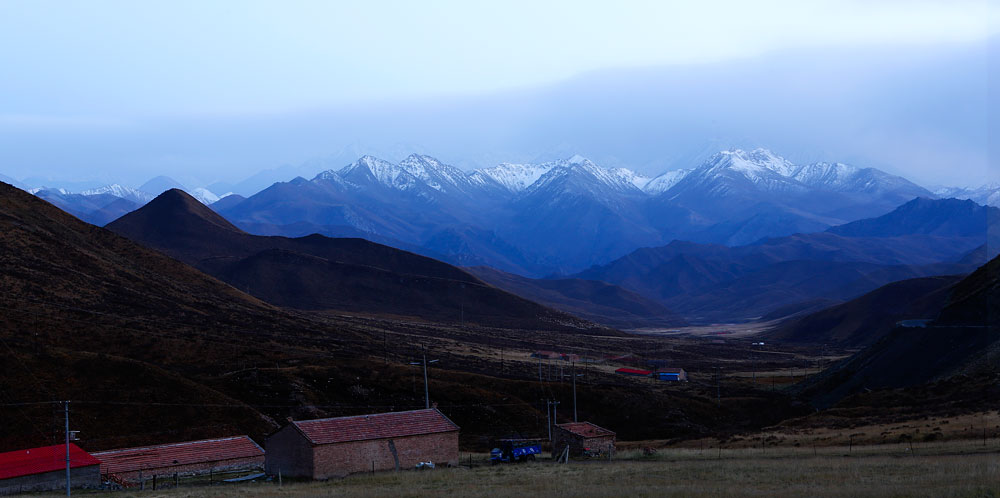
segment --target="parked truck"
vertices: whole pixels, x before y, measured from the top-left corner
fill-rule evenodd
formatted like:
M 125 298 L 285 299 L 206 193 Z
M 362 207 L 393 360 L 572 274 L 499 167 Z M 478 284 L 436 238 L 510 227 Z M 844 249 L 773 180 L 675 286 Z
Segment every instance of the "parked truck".
M 538 440 L 530 439 L 502 439 L 496 441 L 496 445 L 491 452 L 491 464 L 504 463 L 516 463 L 535 460 L 535 455 L 541 454 L 541 445 Z

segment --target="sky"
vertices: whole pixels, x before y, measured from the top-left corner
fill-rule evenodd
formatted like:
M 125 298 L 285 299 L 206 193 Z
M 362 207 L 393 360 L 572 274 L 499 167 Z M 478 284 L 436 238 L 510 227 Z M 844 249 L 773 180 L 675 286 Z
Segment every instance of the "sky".
M 997 8 L 987 1 L 812 1 L 650 2 L 272 1 L 91 1 L 0 0 L 0 174 L 36 182 L 138 183 L 163 173 L 188 183 L 235 182 L 267 169 L 307 174 L 319 168 L 342 166 L 361 153 L 397 158 L 420 151 L 465 168 L 582 153 L 609 165 L 626 166 L 651 175 L 702 160 L 714 150 L 764 145 L 796 161 L 841 160 L 876 166 L 926 184 L 974 185 L 990 178 L 990 150 L 991 68 L 996 66 Z

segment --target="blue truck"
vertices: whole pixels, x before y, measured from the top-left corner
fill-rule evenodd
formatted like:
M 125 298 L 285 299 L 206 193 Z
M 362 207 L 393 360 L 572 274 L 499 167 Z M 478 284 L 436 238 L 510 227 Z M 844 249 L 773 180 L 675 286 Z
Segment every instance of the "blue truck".
M 541 446 L 538 440 L 526 439 L 502 439 L 497 441 L 497 446 L 492 449 L 490 458 L 491 464 L 504 463 L 518 463 L 526 461 L 535 461 L 535 455 L 541 454 Z

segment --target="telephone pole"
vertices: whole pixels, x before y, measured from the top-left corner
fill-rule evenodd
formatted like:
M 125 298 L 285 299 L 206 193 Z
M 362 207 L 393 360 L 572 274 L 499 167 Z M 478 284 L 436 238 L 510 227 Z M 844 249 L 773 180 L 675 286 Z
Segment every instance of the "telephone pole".
M 572 364 L 572 376 L 573 398 L 573 421 L 577 423 L 577 401 L 576 384 L 575 361 Z
M 430 408 L 429 396 L 428 375 L 427 371 L 428 367 L 428 363 L 434 363 L 440 360 L 436 359 L 428 361 L 426 357 L 426 352 L 422 356 L 422 362 L 410 362 L 410 365 L 423 365 L 423 373 L 425 384 L 425 408 L 428 409 Z
M 561 402 L 553 400 L 546 400 L 547 406 L 547 414 L 548 436 L 549 441 L 551 441 L 552 426 L 553 420 L 557 425 L 557 405 Z M 553 417 L 549 418 L 549 412 L 551 406 L 552 416 Z
M 69 415 L 69 402 L 68 400 L 64 402 L 65 437 L 65 461 L 66 465 L 65 469 L 66 477 L 66 495 L 68 498 L 71 494 L 71 473 L 70 442 L 70 434 L 68 417 Z

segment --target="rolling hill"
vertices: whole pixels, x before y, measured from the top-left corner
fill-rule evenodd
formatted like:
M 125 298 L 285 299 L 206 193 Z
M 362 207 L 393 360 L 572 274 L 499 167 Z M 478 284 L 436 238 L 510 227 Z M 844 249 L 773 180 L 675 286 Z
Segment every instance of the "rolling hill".
M 623 288 L 602 282 L 578 279 L 532 279 L 504 272 L 487 267 L 468 267 L 468 271 L 484 281 L 515 294 L 592 321 L 616 328 L 656 328 L 682 326 L 688 324 L 685 320 L 662 305 Z
M 817 407 L 829 406 L 847 396 L 868 390 L 910 387 L 947 379 L 958 375 L 996 377 L 1000 369 L 1000 313 L 996 310 L 1000 297 L 1000 256 L 992 260 L 950 287 L 940 312 L 935 319 L 926 324 L 895 327 L 875 343 L 831 368 L 819 374 L 802 388 L 802 394 Z
M 850 301 L 802 316 L 791 318 L 764 335 L 769 341 L 808 344 L 821 344 L 847 348 L 859 348 L 871 345 L 892 330 L 898 322 L 906 320 L 933 319 L 940 313 L 954 284 L 963 278 L 959 276 L 938 276 L 903 280 L 888 284 Z
M 407 316 L 454 323 L 469 322 L 503 327 L 587 330 L 596 329 L 593 324 L 547 308 L 484 283 L 463 270 L 429 258 L 357 238 L 335 239 L 316 234 L 298 238 L 249 235 L 182 191 L 173 188 L 143 207 L 108 225 L 109 229 L 194 266 L 272 304 L 299 309 L 347 312 L 389 316 Z
M 690 320 L 698 322 L 739 321 L 765 316 L 776 319 L 781 311 L 793 313 L 815 302 L 846 301 L 889 283 L 911 278 L 970 273 L 983 262 L 977 248 L 996 247 L 988 244 L 999 230 L 1000 209 L 982 207 L 968 201 L 915 199 L 880 217 L 855 222 L 825 231 L 767 239 L 736 247 L 675 241 L 665 246 L 639 249 L 606 265 L 595 266 L 570 277 L 613 283 L 658 301 Z

